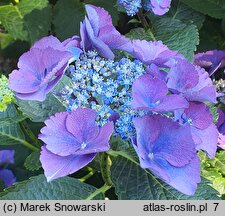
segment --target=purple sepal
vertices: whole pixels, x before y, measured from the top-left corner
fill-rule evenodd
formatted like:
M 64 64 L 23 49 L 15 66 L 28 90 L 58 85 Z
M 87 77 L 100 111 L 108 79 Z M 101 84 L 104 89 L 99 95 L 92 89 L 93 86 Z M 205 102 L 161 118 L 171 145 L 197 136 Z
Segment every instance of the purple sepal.
M 106 58 L 112 59 L 115 57 L 111 49 L 116 49 L 125 51 L 129 52 L 131 48 L 131 43 L 129 39 L 121 35 L 112 24 L 112 20 L 110 14 L 102 8 L 101 8 L 89 4 L 85 5 L 87 16 L 81 25 L 80 31 L 81 33 L 81 45 L 84 50 L 96 49 L 100 55 Z
M 160 15 L 161 16 L 168 12 L 170 7 L 171 1 L 172 0 L 150 0 L 151 8 L 152 12 L 156 15 Z
M 16 181 L 16 179 L 14 175 L 11 170 L 5 169 L 0 169 L 0 180 L 2 180 L 5 186 L 8 187 L 12 186 Z
M 14 162 L 14 157 L 15 151 L 13 150 L 0 150 L 0 180 L 2 180 L 5 186 L 8 187 L 12 185 L 16 180 L 15 176 L 14 175 L 11 170 L 5 169 L 4 168 L 5 165 L 9 164 L 13 164 Z
M 206 102 L 216 103 L 216 88 L 213 84 L 211 79 L 209 77 L 208 73 L 202 68 L 193 65 L 186 60 L 181 59 L 177 59 L 175 64 L 174 65 L 170 70 L 167 77 L 168 80 L 167 83 L 168 88 L 173 92 L 180 93 L 189 101 L 193 101 Z
M 183 59 L 184 57 L 176 51 L 173 51 L 171 50 L 165 45 L 160 41 L 154 41 L 154 42 L 143 40 L 133 40 L 132 43 L 132 49 L 129 53 L 147 65 L 154 64 L 160 67 L 171 67 L 168 64 L 171 58 L 179 58 Z
M 72 47 L 74 47 L 81 48 L 80 41 L 80 37 L 78 36 L 74 36 L 70 38 L 63 41 L 62 44 L 66 49 Z
M 218 142 L 218 147 L 224 150 L 225 150 L 225 135 L 221 134 L 222 133 L 219 133 Z
M 188 109 L 183 110 L 175 111 L 175 115 L 176 119 L 180 121 L 181 124 L 185 124 L 190 125 L 193 140 L 194 140 L 196 146 L 196 150 L 201 150 L 199 149 L 206 151 L 209 157 L 212 158 L 215 156 L 217 148 L 218 136 L 218 131 L 216 126 L 213 122 L 213 118 L 210 112 L 209 107 L 202 103 L 195 102 L 191 102 Z
M 75 110 L 70 113 L 66 112 L 58 113 L 53 116 L 48 120 L 45 121 L 46 126 L 41 129 L 41 133 L 38 137 L 47 145 L 42 149 L 41 158 L 41 162 L 43 167 L 45 171 L 45 174 L 49 181 L 72 173 L 80 169 L 88 164 L 95 157 L 96 153 L 101 152 L 108 151 L 110 147 L 109 145 L 109 141 L 114 129 L 114 125 L 113 122 L 109 122 L 101 127 L 98 126 L 95 120 L 96 118 L 96 112 L 88 108 L 83 108 L 79 107 Z
M 217 124 L 216 124 L 220 133 L 225 134 L 225 115 L 221 109 L 218 109 L 218 112 L 219 116 Z
M 167 73 L 159 68 L 159 67 L 154 64 L 149 65 L 146 69 L 146 72 L 151 75 L 151 76 L 156 77 L 166 82 Z
M 13 164 L 14 162 L 14 157 L 15 151 L 13 150 L 0 150 L 0 166 L 1 166 L 5 164 Z
M 143 168 L 147 168 L 157 176 L 176 189 L 188 195 L 192 195 L 196 192 L 197 185 L 200 181 L 200 163 L 195 149 L 195 145 L 191 137 L 191 132 L 189 127 L 180 125 L 178 122 L 174 122 L 170 119 L 159 115 L 147 115 L 145 116 L 136 118 L 133 120 L 137 133 L 136 145 L 134 141 L 133 144 L 135 149 L 139 157 L 140 163 Z
M 212 123 L 210 126 L 205 129 L 202 130 L 195 127 L 191 127 L 192 136 L 194 141 L 196 145 L 196 149 L 205 151 L 209 157 L 210 159 L 214 158 L 216 153 L 218 141 L 219 134 L 217 129 L 215 125 Z
M 132 108 L 137 109 L 148 110 L 158 112 L 164 112 L 173 111 L 177 109 L 187 108 L 189 105 L 187 101 L 183 96 L 179 95 L 167 95 L 168 91 L 167 87 L 165 82 L 156 77 L 152 77 L 152 76 L 148 74 L 142 76 L 135 80 L 132 86 L 132 95 L 133 99 L 131 104 Z
M 194 62 L 195 64 L 208 70 L 209 74 L 211 75 L 215 72 L 220 68 L 221 68 L 225 67 L 225 52 L 221 50 L 213 50 L 205 52 L 196 54 L 194 58 Z
M 82 168 L 92 161 L 96 155 L 96 154 L 77 155 L 61 156 L 54 154 L 49 151 L 43 145 L 40 158 L 44 172 L 44 173 L 46 177 L 48 182 L 49 182 L 60 177 L 66 176 L 75 172 Z
M 66 51 L 66 49 L 59 40 L 52 36 L 48 36 L 35 43 L 33 47 L 27 52 L 22 55 L 19 60 L 18 65 L 19 70 L 15 70 L 10 74 L 9 79 L 9 86 L 12 90 L 16 92 L 16 96 L 21 99 L 27 100 L 31 100 L 44 101 L 47 95 L 54 87 L 58 83 L 64 72 L 72 56 L 71 52 Z

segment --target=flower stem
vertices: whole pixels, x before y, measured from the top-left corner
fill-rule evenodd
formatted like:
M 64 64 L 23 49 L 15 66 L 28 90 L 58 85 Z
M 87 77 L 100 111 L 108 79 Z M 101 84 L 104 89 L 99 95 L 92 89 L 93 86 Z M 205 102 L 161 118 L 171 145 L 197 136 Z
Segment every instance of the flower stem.
M 112 186 L 106 185 L 107 184 L 104 185 L 100 188 L 95 191 L 94 193 L 90 194 L 91 195 L 87 197 L 86 200 L 91 200 L 98 195 L 102 193 L 104 194 L 105 192 L 109 190 Z
M 92 176 L 94 175 L 95 171 L 92 171 L 90 172 L 86 175 L 78 180 L 82 181 L 80 182 L 85 182 L 87 180 Z
M 143 10 L 139 10 L 139 13 L 138 11 L 137 15 L 145 30 L 149 29 L 150 27 L 146 19 L 145 18 L 144 13 L 143 15 Z
M 109 155 L 105 153 L 101 153 L 100 158 L 100 164 L 102 177 L 105 182 L 106 185 L 111 186 L 112 184 L 111 175 L 111 171 L 110 171 L 112 163 Z
M 143 15 L 143 10 L 139 10 L 139 13 L 138 11 L 137 15 L 144 28 L 149 35 L 150 35 L 151 39 L 155 41 L 156 39 L 152 32 L 149 24 L 146 19 L 144 13 Z

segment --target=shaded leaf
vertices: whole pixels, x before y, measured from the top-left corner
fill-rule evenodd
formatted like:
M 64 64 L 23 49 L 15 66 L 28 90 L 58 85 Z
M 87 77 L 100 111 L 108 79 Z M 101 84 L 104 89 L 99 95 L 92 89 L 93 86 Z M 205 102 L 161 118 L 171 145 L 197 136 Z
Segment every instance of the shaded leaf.
M 40 152 L 39 151 L 35 151 L 31 153 L 26 159 L 24 165 L 27 170 L 34 171 L 39 170 L 41 168 L 41 164 L 39 159 L 40 155 Z
M 13 37 L 9 34 L 3 33 L 0 32 L 0 48 L 2 49 L 6 48 L 9 44 L 13 43 L 14 41 Z
M 173 0 L 169 12 L 163 17 L 171 17 L 174 19 L 176 19 L 188 24 L 192 24 L 196 25 L 199 30 L 202 26 L 205 19 L 205 16 L 201 13 L 197 12 L 187 5 L 183 3 L 179 0 Z
M 14 39 L 18 39 L 33 42 L 43 36 L 47 34 L 51 26 L 51 18 L 50 20 L 51 12 L 50 7 L 48 7 L 48 0 L 38 0 L 40 1 L 32 0 L 22 0 L 16 5 L 12 5 L 12 4 L 0 6 L 0 21 L 5 28 L 8 32 Z M 36 28 L 35 30 L 34 32 L 34 28 Z
M 215 18 L 225 18 L 225 1 L 223 0 L 188 0 L 182 0 L 183 2 L 197 11 L 202 12 L 200 13 L 206 14 Z
M 187 58 L 192 61 L 194 54 L 195 50 L 196 52 L 196 47 L 199 43 L 199 34 L 196 26 L 192 24 L 186 24 L 179 20 L 170 18 L 162 18 L 153 22 L 154 31 L 153 32 L 157 40 L 162 40 L 170 49 L 179 51 L 182 54 Z
M 133 39 L 145 40 L 150 41 L 154 40 L 154 39 L 151 34 L 149 29 L 149 31 L 148 31 L 142 28 L 136 28 L 134 29 L 133 29 L 127 34 L 126 35 L 128 38 Z
M 5 124 L 0 124 L 0 145 L 11 145 L 24 143 L 25 136 L 24 135 L 18 123 L 10 124 L 8 124 L 6 120 Z M 18 115 L 16 110 L 14 106 L 13 105 L 9 105 L 6 111 L 7 112 L 0 112 L 0 121 L 3 120 L 3 123 L 6 119 L 10 119 L 10 121 L 12 121 L 14 117 L 18 119 Z
M 29 101 L 21 100 L 17 99 L 17 102 L 16 102 L 19 107 L 18 109 L 20 110 L 32 120 L 32 121 L 37 122 L 43 122 L 51 116 L 58 112 L 66 111 L 65 110 L 65 109 L 61 102 L 54 96 L 51 94 L 49 94 L 44 102 L 34 101 Z
M 34 101 L 28 101 L 17 99 L 17 102 L 16 102 L 19 107 L 18 109 L 20 110 L 34 122 L 43 122 L 51 116 L 58 112 L 62 112 L 65 111 L 65 108 L 57 96 L 56 96 L 61 89 L 67 85 L 71 85 L 69 84 L 71 83 L 69 78 L 65 76 L 63 76 L 63 77 L 57 85 L 53 90 L 54 94 L 50 93 L 47 96 L 44 102 Z
M 200 200 L 219 199 L 218 192 L 208 185 L 210 182 L 204 179 L 200 183 L 194 196 L 187 196 L 181 193 L 157 178 L 147 170 L 141 168 L 138 161 L 137 157 L 134 155 L 134 151 L 133 147 L 125 147 L 124 143 L 121 148 L 117 149 L 114 143 L 114 150 L 110 150 L 108 153 L 112 156 L 115 156 L 112 158 L 111 177 L 112 181 L 119 199 L 140 200 L 164 200 L 162 199 L 171 200 L 188 200 L 195 199 Z M 119 140 L 117 140 L 117 146 L 119 144 Z
M 53 9 L 53 24 L 55 28 L 56 35 L 59 39 L 64 40 L 75 35 L 79 35 L 80 27 L 80 23 L 84 18 L 85 11 L 82 3 L 80 3 L 80 0 L 58 0 L 56 4 Z
M 83 183 L 76 179 L 69 177 L 64 177 L 54 181 L 47 183 L 46 179 L 44 175 L 40 175 L 38 176 L 32 177 L 28 180 L 16 184 L 12 188 L 7 188 L 4 192 L 0 193 L 0 199 L 3 200 L 83 200 L 87 198 L 97 190 L 96 188 L 90 185 Z M 103 194 L 100 194 L 93 198 L 96 199 L 104 199 Z

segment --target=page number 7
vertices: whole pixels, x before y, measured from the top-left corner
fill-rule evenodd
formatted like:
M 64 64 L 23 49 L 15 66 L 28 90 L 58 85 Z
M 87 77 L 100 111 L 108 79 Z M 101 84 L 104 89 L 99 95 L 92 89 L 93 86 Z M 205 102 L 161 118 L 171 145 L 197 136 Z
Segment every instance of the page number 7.
M 214 210 L 215 211 L 216 211 L 219 204 L 220 203 L 212 203 L 215 205 Z

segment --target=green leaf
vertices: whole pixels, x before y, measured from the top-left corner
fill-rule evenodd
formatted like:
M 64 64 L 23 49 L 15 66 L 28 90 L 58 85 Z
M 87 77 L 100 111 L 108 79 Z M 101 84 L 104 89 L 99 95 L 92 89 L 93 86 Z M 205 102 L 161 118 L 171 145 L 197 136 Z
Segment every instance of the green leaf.
M 53 24 L 55 28 L 56 35 L 59 39 L 64 40 L 75 35 L 79 35 L 80 27 L 80 23 L 84 18 L 85 10 L 84 12 L 84 7 L 82 3 L 80 3 L 80 0 L 58 0 L 56 4 L 53 9 Z
M 59 82 L 55 87 L 52 92 L 54 92 L 54 95 L 53 93 L 49 93 L 46 98 L 44 102 L 34 101 L 28 101 L 17 99 L 16 103 L 19 107 L 18 109 L 20 110 L 34 122 L 43 122 L 51 116 L 58 112 L 62 112 L 65 111 L 65 108 L 60 100 L 61 99 L 56 96 L 65 86 L 69 86 L 73 85 L 71 79 L 64 75 Z
M 217 195 L 218 192 L 209 186 L 210 182 L 204 179 L 200 183 L 194 196 L 187 196 L 179 192 L 163 182 L 150 173 L 149 171 L 141 168 L 134 153 L 133 147 L 125 148 L 125 145 L 122 144 L 123 147 L 118 150 L 111 150 L 107 153 L 114 157 L 112 161 L 111 174 L 112 181 L 119 199 L 140 200 L 164 200 L 162 199 L 171 200 L 182 200 L 201 199 L 205 200 L 212 199 L 220 199 Z
M 170 48 L 170 49 L 179 51 L 183 55 L 190 60 L 192 60 L 194 56 L 194 52 L 196 51 L 196 47 L 199 43 L 199 36 L 198 31 L 196 26 L 192 24 L 187 24 L 179 20 L 175 19 L 171 17 L 166 17 L 168 18 L 163 18 L 157 19 L 153 18 L 152 22 L 153 30 L 145 30 L 141 28 L 132 29 L 126 36 L 130 38 L 131 39 L 137 39 L 151 41 L 155 39 L 160 40 Z
M 18 115 L 16 110 L 14 106 L 13 105 L 9 105 L 6 111 L 7 112 L 0 112 L 0 122 L 1 120 L 3 124 L 0 124 L 0 145 L 11 145 L 24 143 L 25 136 L 24 135 L 18 123 L 10 124 L 8 123 L 11 121 L 15 118 L 15 119 L 18 118 Z M 10 121 L 6 121 L 6 119 L 9 120 L 11 120 Z
M 49 94 L 44 102 L 34 101 L 28 101 L 17 99 L 17 102 L 16 102 L 19 107 L 18 109 L 20 110 L 32 120 L 32 121 L 37 122 L 43 122 L 51 116 L 58 112 L 60 112 L 65 111 L 65 107 L 62 104 L 56 97 L 51 94 Z
M 204 152 L 199 152 L 199 154 L 201 161 L 201 170 L 202 176 L 211 181 L 211 183 L 212 187 L 216 189 L 220 194 L 220 195 L 225 194 L 225 177 L 224 179 L 225 173 L 225 151 L 221 151 L 216 154 L 215 158 L 211 159 L 210 160 Z
M 199 43 L 199 34 L 196 26 L 192 24 L 187 24 L 179 20 L 171 18 L 161 18 L 161 19 L 154 21 L 153 24 L 154 31 L 153 32 L 154 35 L 157 40 L 162 40 L 170 49 L 179 51 L 183 55 L 190 60 L 192 60 L 194 56 L 194 52 L 196 51 L 196 47 Z
M 176 19 L 188 24 L 192 24 L 196 25 L 199 30 L 202 26 L 205 19 L 205 16 L 201 13 L 197 12 L 187 5 L 183 3 L 179 0 L 173 0 L 169 12 L 163 17 L 171 17 L 174 19 Z
M 0 181 L 0 191 L 2 191 L 5 187 L 4 183 L 1 179 Z
M 223 0 L 188 0 L 182 0 L 183 2 L 197 11 L 202 12 L 200 13 L 206 14 L 215 18 L 225 18 L 225 1 Z
M 56 96 L 65 86 L 69 86 L 72 84 L 71 79 L 64 75 L 59 82 L 55 87 L 52 92 L 54 92 L 54 95 L 53 93 L 49 93 L 46 98 L 44 102 L 34 101 L 28 101 L 17 99 L 16 103 L 19 107 L 18 109 L 20 110 L 34 122 L 43 122 L 51 116 L 58 112 L 62 112 L 65 111 L 65 108 L 60 100 L 61 99 Z
M 128 34 L 126 34 L 127 37 L 131 39 L 135 39 L 144 40 L 151 41 L 153 40 L 152 33 L 151 34 L 150 30 L 146 30 L 142 28 L 136 28 L 132 29 Z
M 12 124 L 16 124 L 25 120 L 26 118 L 27 120 L 27 117 L 23 115 L 20 115 L 16 114 L 15 116 L 11 117 L 1 118 L 0 120 L 0 124 L 2 127 L 6 127 L 12 125 Z
M 98 190 L 94 187 L 85 183 L 83 183 L 76 179 L 69 177 L 64 177 L 53 181 L 48 184 L 44 175 L 38 175 L 40 176 L 31 177 L 29 180 L 17 183 L 11 188 L 7 188 L 4 192 L 0 193 L 0 199 L 3 200 L 83 200 L 89 197 Z M 104 199 L 103 193 L 98 195 L 93 198 L 98 200 Z
M 10 34 L 2 33 L 0 31 L 0 48 L 3 49 L 4 49 L 9 45 L 14 42 L 14 40 Z
M 36 9 L 34 10 L 30 13 L 25 16 L 24 17 L 24 21 L 25 29 L 27 30 L 28 34 L 28 39 L 30 42 L 32 44 L 41 38 L 47 35 L 48 35 L 49 32 L 51 28 L 52 10 L 50 5 L 47 6 L 40 10 Z
M 24 165 L 27 170 L 34 171 L 39 170 L 41 168 L 41 164 L 39 159 L 40 155 L 40 152 L 39 151 L 35 151 L 31 153 L 26 159 Z
M 48 0 L 38 0 L 40 1 L 32 0 L 22 0 L 16 5 L 12 5 L 12 4 L 0 6 L 0 21 L 5 28 L 8 32 L 14 39 L 18 39 L 33 42 L 43 36 L 47 34 L 51 26 L 51 20 L 50 18 L 51 14 L 51 10 L 48 4 Z
M 217 191 L 211 188 L 208 181 L 204 180 L 198 185 L 198 188 L 194 196 L 187 196 L 179 192 L 168 185 L 167 185 L 160 180 L 156 178 L 151 174 L 143 169 L 138 165 L 127 159 L 120 156 L 113 160 L 113 164 L 111 170 L 112 180 L 116 190 L 117 196 L 118 194 L 119 199 L 126 200 L 187 200 L 201 200 L 199 199 L 205 200 L 220 199 L 217 195 Z
M 216 158 L 215 166 L 220 169 L 221 173 L 225 176 L 225 151 L 221 151 L 218 153 L 217 154 L 215 158 Z
M 79 0 L 58 0 L 53 9 L 53 24 L 55 28 L 56 35 L 59 39 L 64 40 L 75 35 L 79 35 L 80 33 L 80 22 L 84 20 L 85 14 L 85 10 L 84 5 L 87 4 L 93 4 L 93 5 L 102 7 L 108 11 L 112 17 L 113 23 L 116 25 L 118 21 L 119 17 L 118 10 L 114 7 L 116 3 L 116 0 L 107 1 L 105 0 L 84 0 L 82 4 Z
M 219 117 L 219 113 L 216 111 L 218 110 L 216 106 L 213 104 L 207 103 L 208 107 L 209 106 L 212 117 L 213 115 L 213 121 L 215 125 L 218 121 Z
M 225 49 L 224 39 L 224 35 L 222 31 L 221 30 L 221 20 L 217 20 L 213 19 L 210 17 L 206 17 L 206 19 L 202 28 L 199 33 L 200 39 L 200 43 L 198 46 L 198 52 L 204 52 L 208 50 L 221 49 L 221 50 Z

